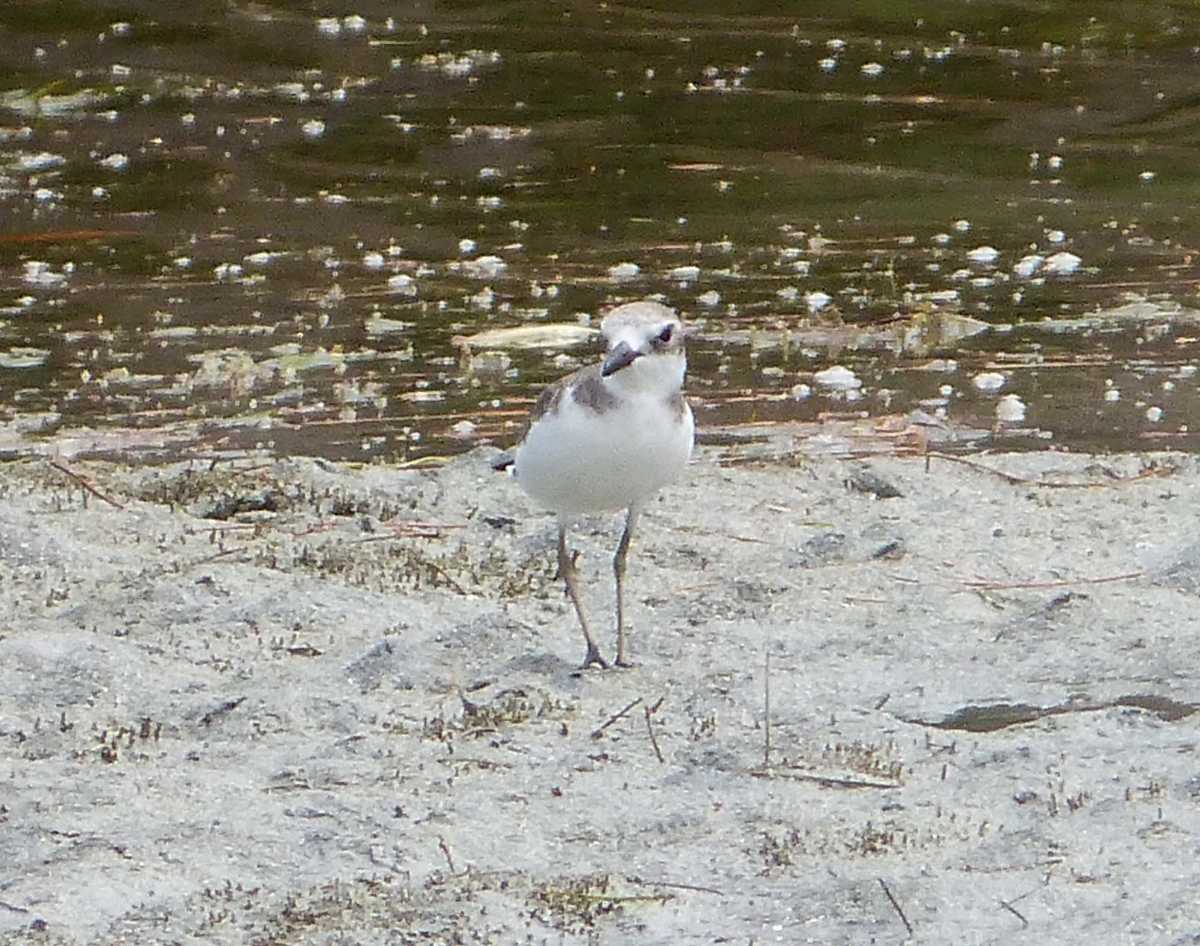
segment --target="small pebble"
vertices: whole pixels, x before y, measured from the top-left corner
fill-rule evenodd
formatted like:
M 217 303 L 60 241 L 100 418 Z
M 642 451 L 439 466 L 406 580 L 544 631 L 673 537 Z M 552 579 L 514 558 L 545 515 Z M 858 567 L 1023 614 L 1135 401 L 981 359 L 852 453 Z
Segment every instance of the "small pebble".
M 1069 252 L 1060 252 L 1052 255 L 1045 260 L 1044 269 L 1047 274 L 1054 275 L 1070 275 L 1077 271 L 1082 263 L 1081 257 Z
M 826 293 L 818 290 L 806 293 L 804 297 L 805 303 L 810 313 L 814 315 L 830 305 L 832 301 L 832 297 Z
M 820 386 L 834 390 L 847 391 L 861 388 L 862 382 L 851 370 L 841 365 L 838 365 L 816 372 L 813 379 Z
M 984 393 L 993 393 L 998 391 L 1003 388 L 1007 380 L 1004 375 L 996 372 L 984 372 L 973 376 L 972 381 L 975 388 Z

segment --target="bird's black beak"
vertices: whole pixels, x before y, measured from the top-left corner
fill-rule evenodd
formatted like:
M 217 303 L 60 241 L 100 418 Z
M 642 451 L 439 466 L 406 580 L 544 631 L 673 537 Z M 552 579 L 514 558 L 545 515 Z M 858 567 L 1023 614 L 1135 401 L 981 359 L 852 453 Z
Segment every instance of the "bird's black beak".
M 602 366 L 602 376 L 607 377 L 626 367 L 642 356 L 642 353 L 630 347 L 626 342 L 622 341 L 608 352 Z

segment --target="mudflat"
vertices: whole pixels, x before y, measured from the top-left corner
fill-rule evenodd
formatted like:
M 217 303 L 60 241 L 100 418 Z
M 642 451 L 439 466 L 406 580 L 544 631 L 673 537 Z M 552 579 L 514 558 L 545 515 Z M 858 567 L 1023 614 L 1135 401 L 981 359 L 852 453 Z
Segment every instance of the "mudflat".
M 477 450 L 432 471 L 271 459 L 140 467 L 37 459 L 0 465 L 0 943 L 332 943 L 1196 943 L 1200 937 L 1200 678 L 1200 464 L 1190 455 L 1084 456 L 1064 453 L 725 464 L 702 454 L 643 516 L 630 562 L 628 593 L 635 669 L 576 673 L 584 643 L 553 569 L 554 524 Z M 613 588 L 609 561 L 621 526 L 616 516 L 584 520 L 572 533 L 596 635 L 611 657 Z

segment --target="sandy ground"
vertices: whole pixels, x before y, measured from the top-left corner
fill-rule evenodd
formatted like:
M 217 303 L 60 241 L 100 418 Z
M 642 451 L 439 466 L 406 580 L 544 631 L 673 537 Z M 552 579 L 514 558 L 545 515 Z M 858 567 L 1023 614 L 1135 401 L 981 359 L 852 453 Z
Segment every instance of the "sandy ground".
M 479 450 L 435 472 L 264 460 L 137 469 L 96 463 L 72 464 L 110 503 L 41 459 L 0 465 L 0 943 L 930 943 L 1200 943 L 1200 760 L 1197 747 L 1200 637 L 1200 464 L 1191 456 L 1000 455 L 975 460 L 1010 476 L 938 458 L 727 465 L 703 455 L 644 517 L 630 569 L 635 670 L 574 674 L 584 645 L 552 569 L 553 526 Z M 586 522 L 575 534 L 593 620 L 610 655 L 614 518 Z

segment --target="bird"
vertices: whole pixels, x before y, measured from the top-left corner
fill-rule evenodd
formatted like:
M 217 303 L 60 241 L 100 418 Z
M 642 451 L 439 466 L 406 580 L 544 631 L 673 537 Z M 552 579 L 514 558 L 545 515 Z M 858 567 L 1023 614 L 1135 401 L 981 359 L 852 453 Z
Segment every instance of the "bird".
M 609 309 L 600 326 L 608 347 L 603 360 L 571 373 L 544 388 L 531 410 L 527 428 L 511 462 L 517 483 L 537 504 L 557 514 L 557 566 L 582 629 L 587 648 L 582 668 L 609 668 L 594 639 L 580 596 L 574 556 L 567 549 L 568 530 L 578 516 L 625 510 L 624 528 L 613 559 L 616 593 L 616 667 L 633 667 L 626 638 L 624 588 L 627 560 L 634 530 L 646 502 L 687 467 L 694 445 L 694 417 L 682 390 L 686 372 L 683 321 L 673 309 L 657 301 L 640 300 Z

